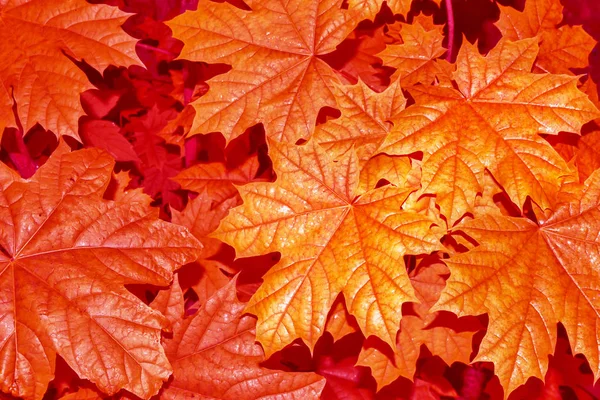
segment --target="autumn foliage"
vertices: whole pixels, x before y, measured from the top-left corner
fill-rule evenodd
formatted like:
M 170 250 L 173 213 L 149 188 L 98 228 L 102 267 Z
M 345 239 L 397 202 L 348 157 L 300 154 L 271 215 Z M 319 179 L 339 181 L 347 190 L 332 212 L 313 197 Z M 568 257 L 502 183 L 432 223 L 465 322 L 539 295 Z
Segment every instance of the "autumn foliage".
M 26 399 L 365 399 L 600 399 L 600 220 L 600 74 L 597 41 L 600 37 L 600 4 L 591 0 L 27 0 L 0 0 L 0 397 Z

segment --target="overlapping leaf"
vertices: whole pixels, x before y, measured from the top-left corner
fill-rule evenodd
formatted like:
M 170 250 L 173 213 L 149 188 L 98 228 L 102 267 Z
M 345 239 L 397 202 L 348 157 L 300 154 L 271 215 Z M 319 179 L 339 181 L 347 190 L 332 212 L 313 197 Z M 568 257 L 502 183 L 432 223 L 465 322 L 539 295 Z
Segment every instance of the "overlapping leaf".
M 508 394 L 532 376 L 543 379 L 548 366 L 548 355 L 552 354 L 556 341 L 557 321 L 564 324 L 575 353 L 584 353 L 596 377 L 599 369 L 600 339 L 597 328 L 600 323 L 600 277 L 597 261 L 600 256 L 600 230 L 597 223 L 600 217 L 600 175 L 597 170 L 580 190 L 568 190 L 565 198 L 572 198 L 571 202 L 560 206 L 552 216 L 538 225 L 527 219 L 488 215 L 460 225 L 460 229 L 480 244 L 466 253 L 454 255 L 447 262 L 452 274 L 436 308 L 450 310 L 460 315 L 488 313 L 490 320 L 487 334 L 483 340 L 476 361 L 494 361 L 495 371 Z
M 515 203 L 521 207 L 529 196 L 544 209 L 553 206 L 553 198 L 563 180 L 575 179 L 566 163 L 538 133 L 556 134 L 560 131 L 578 132 L 583 124 L 598 115 L 598 111 L 585 94 L 577 90 L 577 78 L 562 75 L 536 74 L 530 72 L 539 48 L 534 38 L 516 42 L 502 41 L 486 57 L 480 56 L 474 46 L 465 43 L 459 54 L 454 77 L 458 90 L 450 86 L 430 86 L 414 87 L 411 92 L 417 104 L 407 109 L 396 119 L 394 128 L 381 147 L 382 151 L 389 154 L 408 154 L 423 151 L 422 183 L 424 192 L 436 195 L 436 201 L 451 225 L 472 209 L 477 193 L 482 193 L 483 174 L 485 169 L 489 170 Z
M 59 136 L 66 135 L 78 138 L 78 118 L 82 114 L 79 99 L 80 93 L 91 87 L 85 74 L 67 56 L 84 60 L 98 70 L 102 70 L 111 64 L 124 65 L 139 64 L 134 48 L 136 39 L 123 32 L 120 26 L 124 23 L 127 15 L 116 8 L 103 5 L 92 5 L 83 0 L 68 0 L 50 3 L 44 0 L 4 0 L 0 4 L 0 55 L 0 134 L 6 126 L 17 127 L 11 107 L 16 99 L 18 116 L 25 131 L 39 123 Z
M 236 299 L 235 279 L 214 294 L 193 317 L 183 319 L 179 310 L 170 318 L 177 318 L 173 331 L 173 339 L 165 339 L 165 350 L 173 366 L 174 378 L 161 393 L 161 398 L 174 399 L 195 397 L 227 400 L 282 399 L 317 399 L 325 383 L 323 378 L 313 373 L 299 373 L 271 370 L 258 365 L 265 359 L 261 346 L 255 343 L 254 329 L 256 322 L 254 318 L 244 314 L 244 304 Z M 179 288 L 179 293 L 171 297 L 183 299 Z M 179 287 L 175 286 L 170 290 L 177 291 Z
M 408 182 L 409 177 L 412 167 L 409 157 L 394 157 L 383 154 L 379 154 L 369 159 L 363 166 L 360 173 L 360 182 L 358 190 L 362 193 L 371 189 L 375 189 L 380 181 L 383 180 L 399 187 L 410 186 Z
M 341 115 L 338 119 L 331 120 L 324 124 L 317 126 L 314 135 L 314 139 L 335 158 L 347 152 L 352 148 L 356 148 L 360 160 L 366 162 L 374 153 L 387 135 L 392 126 L 392 122 L 405 107 L 406 101 L 398 81 L 392 84 L 383 93 L 376 93 L 361 81 L 354 85 L 336 85 L 334 89 Z
M 323 332 L 327 314 L 336 296 L 343 291 L 348 309 L 356 318 L 365 336 L 376 335 L 394 346 L 401 315 L 399 311 L 402 303 L 415 299 L 402 259 L 406 253 L 421 254 L 437 250 L 439 234 L 431 228 L 432 221 L 418 213 L 402 211 L 402 204 L 413 188 L 389 186 L 369 191 L 358 197 L 356 191 L 359 177 L 357 156 L 353 150 L 335 162 L 317 145 L 311 142 L 303 147 L 270 142 L 271 156 L 278 177 L 275 183 L 250 184 L 239 188 L 244 204 L 232 210 L 214 235 L 235 247 L 238 256 L 248 256 L 280 251 L 283 259 L 264 278 L 264 282 L 249 303 L 248 311 L 258 316 L 257 337 L 269 355 L 299 337 L 312 347 Z
M 157 212 L 149 207 L 150 198 L 137 191 L 130 192 L 115 202 L 103 200 L 102 196 L 109 182 L 114 162 L 107 154 L 97 150 L 85 150 L 69 153 L 63 144 L 42 168 L 28 181 L 21 180 L 4 165 L 0 166 L 1 193 L 0 222 L 0 236 L 2 272 L 0 276 L 1 302 L 0 316 L 3 321 L 0 331 L 2 342 L 0 362 L 4 366 L 0 375 L 1 390 L 28 399 L 41 399 L 53 374 L 56 354 L 60 355 L 82 379 L 90 379 L 103 391 L 112 394 L 123 388 L 143 398 L 155 395 L 172 371 L 159 342 L 161 328 L 166 325 L 164 318 L 146 306 L 124 288 L 125 284 L 144 283 L 158 285 L 169 285 L 173 269 L 196 258 L 201 246 L 185 229 L 159 220 Z
M 397 339 L 398 343 L 397 350 L 392 360 L 376 346 L 364 348 L 360 355 L 358 363 L 369 367 L 380 388 L 389 384 L 401 376 L 412 379 L 416 369 L 417 360 L 420 354 L 421 345 L 426 345 L 433 355 L 439 356 L 448 364 L 458 361 L 468 363 L 472 348 L 471 343 L 474 332 L 477 328 L 477 323 L 469 325 L 476 328 L 457 332 L 446 326 L 440 326 L 428 327 L 436 319 L 436 313 L 429 313 L 430 309 L 438 299 L 445 284 L 443 276 L 448 274 L 446 266 L 438 262 L 420 267 L 412 272 L 410 276 L 420 303 L 413 306 L 415 315 L 407 315 L 403 317 L 399 334 Z M 462 326 L 468 326 L 468 322 L 462 321 Z
M 392 78 L 398 78 L 403 87 L 407 88 L 418 83 L 426 84 L 430 84 L 434 81 L 436 74 L 440 69 L 439 65 L 434 61 L 439 57 L 445 53 L 446 49 L 441 45 L 444 38 L 440 28 L 427 30 L 417 22 L 411 25 L 407 24 L 402 24 L 401 36 L 403 40 L 403 44 L 390 45 L 379 55 L 382 59 L 385 65 L 396 68 L 396 70 Z
M 523 12 L 518 11 L 513 8 L 500 5 L 501 11 L 500 18 L 496 24 L 506 39 L 515 40 L 537 37 L 540 42 L 540 52 L 534 65 L 542 70 L 553 73 L 572 74 L 571 68 L 585 68 L 588 64 L 588 56 L 597 42 L 580 26 L 573 26 L 565 25 L 558 27 L 563 18 L 563 7 L 560 0 L 527 0 Z
M 384 1 L 394 14 L 401 14 L 406 17 L 411 7 L 412 0 L 348 0 L 349 9 L 356 10 L 360 13 L 360 19 L 374 19 L 381 9 Z
M 201 1 L 196 12 L 188 12 L 168 23 L 174 32 L 174 36 L 186 43 L 181 54 L 182 58 L 199 61 L 231 64 L 231 72 L 212 78 L 208 83 L 210 87 L 209 92 L 193 103 L 197 113 L 191 134 L 220 131 L 230 140 L 240 135 L 249 127 L 263 122 L 268 136 L 281 141 L 294 142 L 301 138 L 308 138 L 312 133 L 319 110 L 325 106 L 336 107 L 336 102 L 332 90 L 334 84 L 339 82 L 334 70 L 318 57 L 333 51 L 359 22 L 355 12 L 341 9 L 342 0 L 297 0 L 286 2 L 275 0 L 246 1 L 251 11 L 239 9 L 228 3 L 217 3 L 210 1 Z

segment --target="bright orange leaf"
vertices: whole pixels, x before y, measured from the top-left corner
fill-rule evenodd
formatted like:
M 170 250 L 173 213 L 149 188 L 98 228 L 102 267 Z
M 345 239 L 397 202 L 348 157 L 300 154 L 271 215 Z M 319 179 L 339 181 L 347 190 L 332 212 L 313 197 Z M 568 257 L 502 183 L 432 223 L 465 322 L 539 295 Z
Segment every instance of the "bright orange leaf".
M 61 400 L 101 400 L 102 398 L 99 393 L 94 390 L 90 389 L 80 389 L 80 390 L 74 393 L 67 394 L 66 396 L 61 397 Z
M 423 151 L 422 180 L 423 192 L 436 195 L 436 201 L 451 226 L 472 209 L 477 193 L 482 193 L 483 173 L 486 168 L 504 188 L 512 200 L 521 207 L 529 196 L 542 208 L 553 207 L 553 199 L 562 181 L 575 179 L 568 165 L 538 133 L 556 134 L 560 131 L 578 132 L 584 123 L 599 115 L 597 109 L 577 87 L 577 78 L 561 75 L 529 73 L 538 51 L 536 39 L 527 39 L 516 42 L 502 41 L 486 57 L 480 56 L 475 46 L 465 43 L 458 56 L 454 78 L 458 90 L 449 85 L 412 87 L 411 93 L 417 104 L 404 110 L 395 121 L 395 126 L 380 149 L 387 154 L 404 155 Z
M 197 112 L 191 134 L 220 131 L 230 140 L 240 135 L 248 128 L 262 122 L 269 137 L 293 143 L 312 134 L 320 107 L 336 107 L 336 102 L 331 90 L 339 80 L 334 70 L 318 57 L 334 51 L 359 22 L 355 12 L 340 9 L 342 0 L 295 0 L 283 3 L 278 0 L 245 1 L 253 11 L 241 10 L 228 3 L 217 3 L 210 1 L 200 1 L 197 11 L 185 13 L 168 23 L 177 38 L 186 43 L 181 54 L 182 58 L 213 63 L 224 63 L 232 65 L 232 71 L 208 80 L 210 88 L 207 94 L 192 103 Z
M 358 331 L 354 320 L 351 315 L 347 311 L 342 298 L 339 298 L 340 301 L 336 300 L 329 314 L 325 328 L 326 331 L 330 333 L 335 341 L 336 341 L 347 335 Z
M 600 256 L 600 232 L 597 222 L 600 218 L 600 175 L 597 170 L 581 189 L 569 193 L 574 200 L 559 207 L 550 218 L 537 224 L 527 219 L 489 215 L 461 224 L 458 228 L 480 244 L 466 253 L 458 254 L 445 261 L 450 268 L 451 275 L 435 309 L 452 311 L 460 315 L 489 313 L 488 332 L 484 338 L 475 361 L 490 361 L 495 363 L 495 370 L 507 394 L 533 376 L 543 379 L 548 366 L 548 355 L 553 353 L 558 321 L 564 324 L 575 353 L 581 353 L 586 356 L 597 379 L 599 370 L 600 338 L 596 327 L 600 322 L 600 293 L 598 289 L 600 282 L 597 261 Z
M 371 158 L 366 162 L 361 170 L 359 189 L 360 193 L 376 188 L 378 183 L 383 180 L 399 187 L 410 186 L 408 180 L 412 167 L 410 160 L 406 157 L 394 157 L 383 154 L 379 154 Z
M 356 85 L 350 86 L 335 85 L 333 92 L 336 96 L 341 114 L 340 118 L 334 119 L 315 127 L 314 139 L 335 158 L 347 152 L 352 148 L 356 148 L 360 161 L 366 161 L 371 157 L 386 137 L 392 126 L 392 122 L 405 107 L 406 101 L 398 82 L 391 84 L 383 93 L 376 93 L 360 80 Z
M 187 227 L 194 236 L 205 243 L 214 240 L 206 237 L 218 228 L 220 222 L 227 214 L 230 209 L 240 204 L 241 200 L 237 189 L 234 184 L 241 185 L 252 181 L 258 172 L 259 162 L 257 157 L 250 157 L 245 162 L 233 169 L 228 169 L 225 162 L 218 162 L 203 164 L 198 164 L 184 170 L 174 178 L 185 189 L 196 192 L 198 196 L 190 200 L 186 208 L 180 212 L 176 210 L 172 210 L 172 222 Z
M 161 398 L 168 399 L 177 399 L 194 397 L 205 398 L 216 398 L 226 400 L 283 399 L 317 399 L 325 383 L 323 378 L 313 373 L 294 373 L 268 369 L 260 366 L 265 357 L 260 345 L 255 343 L 254 327 L 256 322 L 254 318 L 243 313 L 245 305 L 236 299 L 235 278 L 211 297 L 194 316 L 179 320 L 174 326 L 172 339 L 165 339 L 165 350 L 173 366 L 174 378 L 162 391 Z M 178 290 L 174 286 L 171 290 Z
M 196 258 L 201 246 L 184 228 L 158 220 L 158 210 L 149 208 L 150 198 L 138 191 L 133 191 L 114 202 L 103 200 L 102 196 L 109 182 L 114 162 L 106 153 L 96 150 L 86 150 L 70 153 L 64 143 L 30 180 L 22 180 L 4 165 L 0 166 L 1 195 L 0 222 L 2 226 L 0 236 L 2 272 L 0 276 L 2 324 L 0 334 L 4 341 L 0 355 L 2 368 L 0 385 L 2 390 L 27 399 L 41 399 L 53 374 L 56 354 L 60 355 L 80 377 L 94 382 L 102 391 L 112 394 L 123 388 L 145 399 L 155 395 L 171 372 L 171 367 L 159 343 L 161 328 L 166 326 L 164 317 L 146 306 L 124 288 L 125 284 L 143 283 L 163 286 L 170 284 L 173 269 Z
M 416 363 L 420 353 L 420 345 L 426 345 L 433 355 L 439 356 L 448 364 L 458 361 L 468 363 L 472 348 L 472 337 L 475 329 L 469 331 L 457 332 L 446 326 L 428 327 L 435 319 L 438 313 L 429 313 L 430 308 L 436 303 L 445 284 L 444 276 L 449 274 L 446 265 L 438 263 L 424 265 L 414 270 L 410 276 L 417 297 L 421 303 L 413 305 L 414 315 L 405 315 L 401 322 L 400 332 L 397 339 L 397 349 L 392 360 L 376 347 L 363 348 L 359 358 L 358 364 L 370 367 L 380 389 L 402 376 L 412 379 L 416 369 Z
M 560 153 L 565 159 L 574 163 L 577 168 L 581 182 L 585 181 L 594 171 L 600 168 L 600 130 L 595 130 L 578 138 L 577 142 L 572 145 L 565 145 L 555 146 Z
M 360 19 L 369 19 L 373 20 L 379 11 L 380 11 L 384 1 L 394 14 L 400 14 L 407 16 L 408 12 L 410 11 L 412 0 L 348 0 L 349 9 L 356 10 L 360 13 Z
M 0 77 L 0 134 L 6 126 L 17 127 L 12 111 L 13 97 L 16 101 L 18 116 L 25 132 L 38 123 L 58 136 L 67 135 L 78 138 L 78 119 L 83 114 L 80 104 L 79 94 L 91 87 L 87 77 L 68 57 L 82 59 L 101 72 L 110 64 L 124 65 L 139 64 L 134 48 L 136 40 L 124 32 L 121 27 L 128 15 L 115 8 L 104 5 L 92 5 L 83 0 L 64 0 L 56 3 L 43 0 L 5 0 L 0 3 Z
M 175 274 L 172 285 L 169 289 L 160 291 L 150 305 L 154 309 L 158 311 L 166 317 L 170 324 L 169 331 L 184 315 L 184 296 L 181 287 L 179 283 L 178 274 Z
M 258 316 L 257 337 L 269 355 L 299 337 L 312 347 L 323 332 L 327 315 L 337 295 L 343 291 L 348 310 L 357 320 L 365 336 L 377 335 L 394 347 L 401 316 L 400 309 L 402 303 L 416 299 L 401 258 L 407 253 L 420 254 L 437 250 L 439 234 L 429 228 L 433 221 L 416 213 L 402 211 L 402 204 L 413 188 L 387 186 L 356 196 L 359 175 L 357 155 L 352 151 L 335 162 L 317 145 L 311 141 L 306 146 L 296 146 L 270 142 L 270 154 L 278 177 L 276 182 L 251 184 L 239 188 L 244 204 L 232 210 L 215 233 L 216 237 L 234 246 L 238 256 L 252 256 L 280 250 L 283 259 L 264 278 L 264 282 L 250 301 L 247 311 Z
M 220 222 L 227 214 L 230 208 L 237 206 L 240 202 L 237 190 L 233 189 L 234 193 L 228 193 L 222 192 L 218 194 L 228 194 L 223 199 L 216 197 L 217 194 L 212 194 L 212 199 L 205 190 L 197 197 L 189 201 L 187 207 L 181 212 L 174 210 L 172 212 L 172 222 L 187 227 L 194 236 L 201 240 L 214 231 L 218 226 Z
M 224 162 L 219 162 L 195 165 L 180 172 L 174 179 L 185 189 L 200 193 L 204 192 L 209 193 L 211 197 L 222 200 L 230 198 L 238 192 L 233 184 L 241 185 L 250 182 L 255 177 L 259 167 L 259 160 L 255 157 L 250 157 L 241 165 L 233 169 L 228 169 Z
M 383 61 L 385 65 L 395 68 L 396 70 L 392 78 L 400 80 L 402 86 L 405 88 L 412 86 L 418 83 L 429 85 L 434 81 L 436 75 L 439 71 L 440 67 L 435 60 L 444 54 L 447 50 L 442 46 L 443 36 L 440 27 L 430 30 L 425 30 L 418 22 L 411 25 L 407 24 L 402 24 L 401 36 L 403 41 L 402 44 L 391 45 L 387 46 L 383 52 L 378 55 Z
M 500 18 L 496 24 L 502 33 L 504 38 L 515 41 L 521 39 L 537 37 L 540 42 L 540 52 L 534 65 L 544 71 L 559 74 L 572 74 L 570 68 L 585 68 L 588 64 L 588 57 L 597 42 L 580 26 L 574 26 L 564 25 L 557 28 L 563 19 L 563 7 L 560 0 L 527 0 L 523 12 L 518 11 L 511 7 L 499 5 L 501 11 Z
M 500 2 L 525 7 L 522 12 L 490 0 L 0 0 L 0 163 L 0 306 L 0 396 L 40 399 L 274 399 L 441 399 L 598 397 L 600 369 L 600 266 L 600 105 L 596 84 L 598 61 L 590 51 L 596 44 L 578 23 L 598 38 L 595 0 L 535 0 Z M 71 152 L 78 140 L 91 150 Z M 480 320 L 490 322 L 484 333 Z

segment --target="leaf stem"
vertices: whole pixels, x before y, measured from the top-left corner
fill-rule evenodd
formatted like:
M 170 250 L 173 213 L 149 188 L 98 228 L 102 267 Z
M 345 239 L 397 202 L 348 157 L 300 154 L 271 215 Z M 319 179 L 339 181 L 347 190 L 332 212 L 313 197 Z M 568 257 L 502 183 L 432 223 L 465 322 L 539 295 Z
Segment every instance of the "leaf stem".
M 454 18 L 453 11 L 452 0 L 445 0 L 447 14 L 448 26 L 448 52 L 446 58 L 447 62 L 452 62 L 453 51 L 454 37 L 454 32 L 455 28 L 454 23 Z

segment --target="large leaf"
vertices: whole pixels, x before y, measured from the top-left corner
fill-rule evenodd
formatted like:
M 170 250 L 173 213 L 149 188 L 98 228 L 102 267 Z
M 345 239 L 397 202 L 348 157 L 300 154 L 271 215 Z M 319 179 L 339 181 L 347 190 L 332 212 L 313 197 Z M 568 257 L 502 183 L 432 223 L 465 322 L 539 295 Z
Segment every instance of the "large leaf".
M 436 308 L 453 311 L 459 315 L 489 313 L 488 332 L 482 342 L 476 361 L 492 361 L 495 365 L 495 371 L 508 394 L 532 376 L 543 379 L 548 367 L 548 355 L 552 354 L 556 341 L 557 322 L 563 322 L 575 353 L 584 353 L 597 378 L 599 369 L 600 335 L 597 327 L 600 323 L 600 274 L 597 261 L 600 256 L 600 175 L 597 170 L 587 181 L 583 189 L 571 194 L 574 200 L 561 206 L 551 217 L 538 225 L 527 219 L 490 215 L 470 221 L 460 226 L 461 230 L 480 244 L 466 253 L 458 254 L 446 261 L 452 272 Z
M 485 57 L 480 55 L 475 46 L 465 43 L 459 54 L 454 79 L 458 90 L 449 85 L 414 87 L 411 91 L 417 105 L 408 108 L 396 118 L 394 128 L 380 148 L 386 153 L 402 155 L 423 151 L 422 185 L 425 193 L 434 194 L 443 214 L 451 225 L 472 210 L 477 193 L 482 192 L 484 170 L 488 169 L 516 204 L 522 207 L 529 196 L 542 208 L 551 208 L 554 204 L 553 198 L 564 180 L 575 180 L 573 173 L 566 163 L 538 133 L 555 134 L 561 131 L 578 132 L 583 124 L 598 115 L 598 111 L 585 94 L 577 89 L 577 78 L 563 75 L 535 74 L 530 72 L 538 50 L 536 38 L 516 42 L 502 41 Z
M 82 113 L 79 96 L 81 92 L 91 87 L 85 74 L 67 56 L 84 60 L 100 72 L 110 64 L 127 65 L 140 63 L 134 51 L 136 40 L 125 33 L 120 27 L 128 16 L 116 8 L 103 5 L 92 5 L 83 0 L 65 0 L 58 2 L 43 0 L 5 0 L 0 3 L 0 79 L 0 134 L 6 126 L 17 126 L 11 109 L 14 96 L 20 121 L 25 131 L 39 123 L 59 136 L 66 135 L 78 138 L 78 118 Z
M 53 374 L 56 354 L 60 355 L 81 378 L 91 380 L 103 391 L 112 394 L 123 388 L 143 398 L 155 395 L 172 371 L 159 341 L 165 319 L 126 290 L 123 285 L 144 283 L 163 286 L 170 284 L 173 269 L 196 258 L 201 246 L 186 229 L 158 220 L 158 212 L 148 207 L 151 199 L 135 190 L 115 202 L 103 200 L 102 196 L 109 182 L 114 162 L 106 153 L 96 150 L 85 150 L 69 153 L 63 144 L 42 168 L 28 181 L 22 180 L 4 165 L 0 165 L 0 244 L 2 248 L 0 282 L 0 309 L 2 345 L 0 349 L 0 388 L 4 391 L 28 399 L 41 399 Z
M 235 279 L 214 294 L 193 317 L 182 319 L 180 311 L 182 304 L 171 318 L 179 318 L 174 325 L 172 339 L 165 339 L 165 349 L 174 369 L 174 378 L 161 393 L 161 398 L 170 399 L 192 398 L 196 397 L 210 399 L 234 400 L 275 399 L 285 400 L 302 399 L 317 399 L 325 383 L 323 378 L 314 373 L 285 372 L 261 367 L 260 363 L 265 359 L 263 351 L 255 341 L 254 329 L 256 322 L 254 318 L 243 313 L 245 305 L 236 298 Z M 167 297 L 178 299 L 181 303 L 183 297 L 177 285 L 170 290 L 178 293 Z
M 336 107 L 336 101 L 331 91 L 334 84 L 339 82 L 334 70 L 318 57 L 333 51 L 353 29 L 358 21 L 354 12 L 340 9 L 342 0 L 296 0 L 285 2 L 277 0 L 245 1 L 251 7 L 251 11 L 239 9 L 228 3 L 221 4 L 210 1 L 201 1 L 196 12 L 188 12 L 168 23 L 176 37 L 186 43 L 181 54 L 182 58 L 199 61 L 231 64 L 232 71 L 215 77 L 208 81 L 210 91 L 193 103 L 197 113 L 192 130 L 193 134 L 220 131 L 230 140 L 240 135 L 249 127 L 263 122 L 268 136 L 283 141 L 294 142 L 301 138 L 308 138 L 312 133 L 319 110 L 325 106 Z
M 388 186 L 373 190 L 357 197 L 358 173 L 358 160 L 353 150 L 335 162 L 317 145 L 311 142 L 303 147 L 270 142 L 270 154 L 278 177 L 275 183 L 257 183 L 239 187 L 244 204 L 232 210 L 222 222 L 214 236 L 234 246 L 238 256 L 251 256 L 280 250 L 283 259 L 264 278 L 264 282 L 250 301 L 248 311 L 258 316 L 257 337 L 269 355 L 300 337 L 312 347 L 323 332 L 328 312 L 336 296 L 343 291 L 348 311 L 354 315 L 365 336 L 376 335 L 394 346 L 401 315 L 399 311 L 402 303 L 415 299 L 402 259 L 404 254 L 428 253 L 439 248 L 438 234 L 431 230 L 432 220 L 419 214 L 402 210 L 402 204 L 413 188 Z

